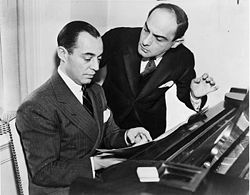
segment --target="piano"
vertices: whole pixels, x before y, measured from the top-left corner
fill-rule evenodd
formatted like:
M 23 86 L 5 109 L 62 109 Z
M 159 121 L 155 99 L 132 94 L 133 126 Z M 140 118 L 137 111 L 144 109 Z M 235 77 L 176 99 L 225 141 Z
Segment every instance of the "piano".
M 204 109 L 200 112 L 190 117 L 188 121 L 172 131 L 172 133 L 161 136 L 158 140 L 144 146 L 132 153 L 125 162 L 110 167 L 100 172 L 100 178 L 96 179 L 79 178 L 70 185 L 70 195 L 83 194 L 153 194 L 223 194 L 227 195 L 244 194 L 249 194 L 249 93 L 247 89 L 231 88 L 230 92 L 225 95 L 225 100 L 213 107 Z M 157 171 L 157 178 L 143 182 L 138 174 L 138 170 L 144 167 Z M 123 157 L 122 154 L 118 153 L 118 157 Z

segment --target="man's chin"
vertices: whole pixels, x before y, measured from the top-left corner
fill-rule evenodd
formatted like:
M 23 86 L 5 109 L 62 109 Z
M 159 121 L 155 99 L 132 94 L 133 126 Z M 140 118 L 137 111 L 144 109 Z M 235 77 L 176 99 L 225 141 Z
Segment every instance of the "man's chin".
M 145 54 L 146 53 L 140 50 L 138 50 L 138 52 L 140 55 L 141 56 L 144 58 L 146 58 L 148 56 Z
M 82 84 L 90 84 L 92 80 L 92 78 L 90 79 L 86 79 L 82 81 Z
M 138 52 L 142 57 L 143 58 L 149 58 L 153 56 L 148 53 L 145 53 L 143 50 L 139 49 L 138 48 Z

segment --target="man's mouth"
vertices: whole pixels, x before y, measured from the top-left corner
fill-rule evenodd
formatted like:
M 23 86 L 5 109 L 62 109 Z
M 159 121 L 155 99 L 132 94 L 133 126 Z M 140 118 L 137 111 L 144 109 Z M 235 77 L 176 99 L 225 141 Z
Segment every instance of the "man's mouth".
M 93 78 L 95 74 L 88 74 L 84 76 L 87 78 L 93 79 L 91 78 Z
M 141 50 L 145 53 L 148 53 L 149 50 L 148 50 L 141 45 L 140 46 Z

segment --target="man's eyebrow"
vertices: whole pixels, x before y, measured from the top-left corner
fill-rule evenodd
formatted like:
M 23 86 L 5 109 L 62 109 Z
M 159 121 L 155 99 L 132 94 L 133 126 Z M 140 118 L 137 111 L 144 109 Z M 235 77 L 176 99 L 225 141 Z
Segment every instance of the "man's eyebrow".
M 153 35 L 157 38 L 161 38 L 168 41 L 168 38 L 164 36 L 155 34 L 153 32 Z M 150 31 L 148 27 L 147 22 L 145 22 L 145 26 L 148 31 Z
M 93 56 L 95 56 L 95 54 L 90 52 L 86 52 L 88 53 L 83 53 L 80 55 L 84 56 L 88 55 Z
M 92 56 L 90 57 L 96 56 L 96 54 L 89 52 L 85 53 L 83 53 L 80 55 L 85 56 Z M 101 52 L 101 54 L 96 57 L 102 57 L 103 52 L 102 54 Z

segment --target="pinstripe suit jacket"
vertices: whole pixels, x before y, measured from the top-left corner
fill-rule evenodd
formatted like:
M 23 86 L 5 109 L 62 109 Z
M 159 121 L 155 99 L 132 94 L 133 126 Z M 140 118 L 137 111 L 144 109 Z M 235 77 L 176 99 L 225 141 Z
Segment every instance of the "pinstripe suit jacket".
M 102 89 L 99 85 L 94 84 L 87 89 L 92 102 L 94 113 L 94 117 L 92 117 L 76 98 L 61 78 L 56 72 L 48 81 L 35 91 L 22 103 L 17 112 L 16 125 L 20 134 L 26 157 L 29 170 L 31 187 L 37 185 L 38 191 L 48 192 L 51 187 L 64 187 L 69 185 L 76 177 L 87 177 L 92 178 L 92 171 L 90 157 L 95 153 L 95 149 L 101 147 L 112 148 L 125 147 L 124 134 L 124 130 L 121 131 L 114 122 L 112 115 L 106 123 L 104 123 L 103 115 L 104 111 L 107 107 L 104 93 Z M 41 189 L 39 186 L 43 186 Z

